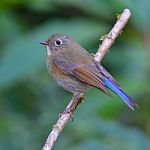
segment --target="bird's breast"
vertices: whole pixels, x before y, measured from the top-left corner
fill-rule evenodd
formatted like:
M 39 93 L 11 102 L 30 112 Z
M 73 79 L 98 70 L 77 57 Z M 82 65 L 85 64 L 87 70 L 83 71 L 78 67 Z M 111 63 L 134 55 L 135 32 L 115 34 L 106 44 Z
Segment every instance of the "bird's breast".
M 48 59 L 47 64 L 47 68 L 49 73 L 55 80 L 59 80 L 65 77 L 66 76 L 61 70 L 60 71 L 52 61 L 51 63 Z

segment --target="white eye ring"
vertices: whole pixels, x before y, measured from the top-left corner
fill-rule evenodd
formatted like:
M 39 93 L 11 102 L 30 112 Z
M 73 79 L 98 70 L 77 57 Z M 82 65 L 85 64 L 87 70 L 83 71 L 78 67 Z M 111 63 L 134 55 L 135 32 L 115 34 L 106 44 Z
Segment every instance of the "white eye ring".
M 62 45 L 62 40 L 61 39 L 57 39 L 55 42 L 55 45 L 58 46 Z

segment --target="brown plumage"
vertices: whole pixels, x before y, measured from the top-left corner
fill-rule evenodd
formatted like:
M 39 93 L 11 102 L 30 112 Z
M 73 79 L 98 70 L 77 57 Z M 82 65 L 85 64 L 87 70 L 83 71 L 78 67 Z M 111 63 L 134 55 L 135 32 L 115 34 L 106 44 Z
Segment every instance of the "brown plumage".
M 57 82 L 58 84 L 67 90 L 73 92 L 74 94 L 80 92 L 84 92 L 90 88 L 91 87 L 95 87 L 99 89 L 108 95 L 110 95 L 110 94 L 107 90 L 107 88 L 111 89 L 115 93 L 120 96 L 120 97 L 130 108 L 134 110 L 134 107 L 137 106 L 131 98 L 121 89 L 119 85 L 115 80 L 106 70 L 103 66 L 96 62 L 95 61 L 93 57 L 82 47 L 70 37 L 66 36 L 62 34 L 55 34 L 51 36 L 50 36 L 46 42 L 42 43 L 46 46 L 47 50 L 47 65 L 48 71 L 51 75 Z

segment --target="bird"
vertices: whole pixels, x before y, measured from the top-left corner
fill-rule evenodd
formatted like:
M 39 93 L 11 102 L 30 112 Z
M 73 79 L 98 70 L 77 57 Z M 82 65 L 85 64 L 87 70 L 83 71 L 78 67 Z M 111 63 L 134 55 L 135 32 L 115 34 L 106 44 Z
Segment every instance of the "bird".
M 113 92 L 119 96 L 130 109 L 134 110 L 138 106 L 132 98 L 126 93 L 123 90 L 117 82 L 110 74 L 100 63 L 96 61 L 92 55 L 72 38 L 61 33 L 56 33 L 52 35 L 46 41 L 39 43 L 46 47 L 47 55 L 46 60 L 46 64 L 48 72 L 56 81 L 58 84 L 66 90 L 71 92 L 75 95 L 79 93 L 83 93 L 87 91 L 91 88 L 94 87 L 100 90 L 109 96 L 111 96 L 109 90 Z

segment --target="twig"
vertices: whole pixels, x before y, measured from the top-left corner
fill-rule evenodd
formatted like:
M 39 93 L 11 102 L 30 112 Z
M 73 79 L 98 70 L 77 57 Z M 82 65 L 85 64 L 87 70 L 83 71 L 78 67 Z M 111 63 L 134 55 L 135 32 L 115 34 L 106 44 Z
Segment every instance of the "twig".
M 101 61 L 106 53 L 112 45 L 113 44 L 115 40 L 122 31 L 122 30 L 128 21 L 131 15 L 131 13 L 129 9 L 124 9 L 123 13 L 120 15 L 116 23 L 112 29 L 108 34 L 103 41 L 101 45 L 99 45 L 99 48 L 95 56 L 95 60 L 99 62 Z
M 83 93 L 79 93 L 75 95 L 74 95 L 63 113 L 61 113 L 59 118 L 56 124 L 54 125 L 52 130 L 48 137 L 44 146 L 42 150 L 51 150 L 54 144 L 57 139 L 58 136 L 63 129 L 66 124 L 72 116 L 73 113 L 78 105 L 78 104 L 82 102 L 82 99 Z
M 84 93 L 79 93 L 75 95 L 74 95 L 72 99 L 68 105 L 63 113 L 62 113 L 57 122 L 53 127 L 53 128 L 48 137 L 42 150 L 51 150 L 53 148 L 54 144 L 56 141 L 59 135 L 65 126 L 66 124 L 72 116 L 73 113 L 78 105 L 82 100 L 82 97 Z M 112 45 L 113 44 L 115 40 L 121 32 L 124 27 L 128 21 L 131 15 L 131 13 L 129 9 L 124 9 L 123 13 L 120 15 L 116 23 L 108 35 L 106 36 L 101 45 L 99 45 L 99 48 L 95 56 L 95 60 L 98 62 L 100 62 L 106 53 Z

